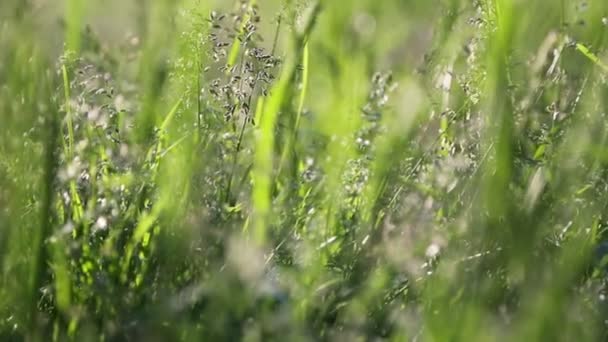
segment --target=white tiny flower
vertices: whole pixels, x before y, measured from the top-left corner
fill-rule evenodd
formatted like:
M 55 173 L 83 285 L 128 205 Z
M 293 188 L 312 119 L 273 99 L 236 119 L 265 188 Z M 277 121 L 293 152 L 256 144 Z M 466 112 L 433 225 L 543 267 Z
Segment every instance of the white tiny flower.
M 95 224 L 95 227 L 98 229 L 106 229 L 108 225 L 108 221 L 107 220 L 104 216 L 100 216 L 97 220 Z
M 440 252 L 440 247 L 438 244 L 432 243 L 432 244 L 428 246 L 425 253 L 426 257 L 430 258 L 434 258 L 438 256 Z
M 87 116 L 88 120 L 92 121 L 96 121 L 99 119 L 100 115 L 100 109 L 97 107 L 89 111 L 88 110 Z

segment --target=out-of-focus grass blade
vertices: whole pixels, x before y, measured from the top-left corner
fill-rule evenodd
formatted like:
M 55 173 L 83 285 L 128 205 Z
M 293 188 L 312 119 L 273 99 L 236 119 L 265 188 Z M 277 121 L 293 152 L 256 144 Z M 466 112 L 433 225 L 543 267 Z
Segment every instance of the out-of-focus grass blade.
M 239 34 L 234 39 L 230 51 L 228 58 L 228 62 L 227 63 L 229 67 L 233 67 L 236 63 L 238 59 L 238 56 L 241 50 L 241 42 L 238 37 L 244 32 L 246 22 L 250 19 L 248 13 L 243 19 Z M 256 0 L 249 0 L 246 6 L 256 6 Z
M 301 118 L 306 98 L 307 91 L 309 80 L 309 46 L 308 42 L 306 42 L 303 49 L 302 66 L 302 77 L 301 90 L 299 99 L 298 104 L 297 114 L 294 132 L 297 132 Z
M 81 46 L 81 32 L 82 24 L 84 17 L 85 8 L 86 0 L 66 0 L 66 38 L 67 48 L 69 51 L 78 52 Z
M 279 113 L 284 102 L 286 90 L 290 83 L 292 71 L 287 67 L 283 72 L 278 84 L 273 87 L 269 96 L 265 102 L 260 120 L 259 129 L 256 136 L 253 175 L 253 188 L 252 199 L 255 212 L 254 237 L 255 241 L 260 244 L 264 244 L 266 237 L 266 232 L 271 205 L 272 177 L 274 166 L 275 127 Z

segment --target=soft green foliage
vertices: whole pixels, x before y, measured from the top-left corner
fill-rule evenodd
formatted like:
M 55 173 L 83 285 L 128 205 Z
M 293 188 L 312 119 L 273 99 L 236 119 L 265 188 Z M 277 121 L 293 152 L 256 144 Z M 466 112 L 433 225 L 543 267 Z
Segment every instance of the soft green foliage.
M 95 1 L 2 0 L 0 8 L 0 340 L 55 341 L 343 340 L 504 341 L 604 340 L 608 337 L 607 316 L 608 190 L 608 1 L 441 0 L 437 1 L 369 0 Z

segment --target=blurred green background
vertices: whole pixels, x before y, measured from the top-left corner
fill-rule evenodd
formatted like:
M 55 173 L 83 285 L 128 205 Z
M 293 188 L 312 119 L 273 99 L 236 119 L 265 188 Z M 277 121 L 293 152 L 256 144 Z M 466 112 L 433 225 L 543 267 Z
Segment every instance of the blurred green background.
M 608 5 L 605 1 L 437 0 L 432 1 L 374 0 L 240 0 L 230 1 L 166 0 L 96 1 L 2 0 L 0 12 L 0 340 L 33 341 L 117 341 L 280 340 L 505 341 L 606 340 L 607 205 Z

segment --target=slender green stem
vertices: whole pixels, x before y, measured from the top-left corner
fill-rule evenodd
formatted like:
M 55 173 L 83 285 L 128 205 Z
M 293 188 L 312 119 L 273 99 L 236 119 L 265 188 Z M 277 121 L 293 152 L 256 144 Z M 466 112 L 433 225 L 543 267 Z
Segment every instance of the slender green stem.
M 596 65 L 603 71 L 607 73 L 608 73 L 608 65 L 607 65 L 599 59 L 599 57 L 592 52 L 585 46 L 583 44 L 577 43 L 575 48 Z
M 304 105 L 306 98 L 307 91 L 309 80 L 309 49 L 308 42 L 306 42 L 303 49 L 302 58 L 302 77 L 301 90 L 299 99 L 298 108 L 294 130 L 294 135 L 297 135 L 297 133 L 303 111 Z
M 70 99 L 70 85 L 67 68 L 64 64 L 62 70 L 63 81 L 65 101 L 66 121 L 68 132 L 68 137 L 67 154 L 70 161 L 73 157 L 74 135 L 73 120 Z

